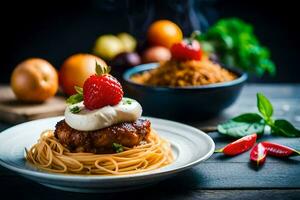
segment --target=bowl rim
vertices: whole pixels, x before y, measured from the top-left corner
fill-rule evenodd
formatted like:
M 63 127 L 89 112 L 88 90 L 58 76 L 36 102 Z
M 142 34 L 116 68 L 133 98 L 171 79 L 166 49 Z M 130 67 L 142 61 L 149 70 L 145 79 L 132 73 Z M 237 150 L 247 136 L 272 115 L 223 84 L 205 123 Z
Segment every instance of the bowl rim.
M 138 87 L 141 87 L 146 88 L 152 90 L 190 90 L 211 89 L 215 89 L 228 87 L 240 84 L 246 81 L 248 77 L 247 73 L 237 69 L 228 68 L 224 67 L 234 73 L 238 75 L 239 77 L 231 81 L 224 82 L 205 85 L 191 86 L 178 87 L 164 86 L 157 86 L 145 85 L 137 83 L 131 80 L 131 76 L 138 73 L 150 70 L 155 68 L 160 64 L 155 62 L 153 63 L 149 63 L 138 65 L 130 69 L 126 70 L 123 74 L 123 80 L 128 83 Z

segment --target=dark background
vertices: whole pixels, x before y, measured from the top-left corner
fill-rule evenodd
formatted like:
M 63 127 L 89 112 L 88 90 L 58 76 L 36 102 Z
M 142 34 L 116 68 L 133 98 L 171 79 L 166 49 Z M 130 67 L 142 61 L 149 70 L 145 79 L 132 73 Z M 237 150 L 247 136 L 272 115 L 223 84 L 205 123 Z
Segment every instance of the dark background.
M 296 1 L 289 0 L 281 1 L 243 0 L 192 0 L 188 1 L 180 0 L 167 0 L 163 1 L 155 0 L 107 0 L 99 1 L 95 0 L 87 1 L 18 1 L 14 0 L 0 6 L 1 33 L 0 42 L 1 48 L 0 70 L 1 68 L 0 83 L 8 83 L 13 68 L 21 61 L 29 57 L 38 57 L 45 58 L 58 69 L 65 58 L 75 53 L 91 51 L 95 39 L 101 34 L 107 33 L 130 32 L 142 40 L 147 27 L 154 19 L 167 18 L 176 21 L 184 30 L 185 35 L 189 35 L 194 28 L 206 29 L 208 25 L 223 17 L 239 17 L 254 25 L 256 33 L 263 44 L 271 49 L 272 58 L 277 66 L 278 72 L 276 77 L 270 77 L 266 76 L 261 79 L 254 79 L 260 82 L 300 82 L 299 75 L 300 71 L 298 50 L 299 46 L 299 22 L 297 17 L 299 13 Z

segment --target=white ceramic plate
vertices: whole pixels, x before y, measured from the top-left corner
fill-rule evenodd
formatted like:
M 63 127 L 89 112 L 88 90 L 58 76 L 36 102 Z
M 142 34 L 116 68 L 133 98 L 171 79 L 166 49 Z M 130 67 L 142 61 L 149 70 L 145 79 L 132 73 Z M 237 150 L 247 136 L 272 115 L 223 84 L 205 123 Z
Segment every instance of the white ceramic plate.
M 149 185 L 165 179 L 179 172 L 192 167 L 209 158 L 213 153 L 215 146 L 214 142 L 208 135 L 201 131 L 190 126 L 171 121 L 154 118 L 148 118 L 151 122 L 153 127 L 159 135 L 170 141 L 175 158 L 175 161 L 169 165 L 153 171 L 131 175 L 116 176 L 76 175 L 71 175 L 57 174 L 40 171 L 28 166 L 24 157 L 25 154 L 24 149 L 29 148 L 35 143 L 43 130 L 50 129 L 54 129 L 55 124 L 64 117 L 54 117 L 45 119 L 32 121 L 15 126 L 0 133 L 0 164 L 4 167 L 16 172 L 27 178 L 49 187 L 68 191 L 83 192 L 112 192 L 132 189 Z

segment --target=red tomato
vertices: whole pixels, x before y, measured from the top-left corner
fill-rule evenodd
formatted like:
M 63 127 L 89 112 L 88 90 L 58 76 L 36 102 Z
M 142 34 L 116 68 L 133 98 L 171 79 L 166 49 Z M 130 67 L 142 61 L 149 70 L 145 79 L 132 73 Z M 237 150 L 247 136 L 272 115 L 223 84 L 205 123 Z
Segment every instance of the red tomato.
M 202 55 L 202 53 L 199 42 L 198 42 L 195 40 L 191 41 L 183 41 L 179 43 L 174 44 L 171 48 L 172 59 L 180 61 L 191 60 L 200 60 Z

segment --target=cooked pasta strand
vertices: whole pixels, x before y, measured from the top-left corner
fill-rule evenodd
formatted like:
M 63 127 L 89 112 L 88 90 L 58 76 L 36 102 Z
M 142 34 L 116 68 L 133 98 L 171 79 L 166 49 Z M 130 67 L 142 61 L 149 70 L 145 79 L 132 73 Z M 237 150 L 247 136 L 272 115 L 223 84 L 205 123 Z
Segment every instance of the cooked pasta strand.
M 26 159 L 31 163 L 38 168 L 49 172 L 60 173 L 83 174 L 108 175 L 123 175 L 143 172 L 156 169 L 169 164 L 173 161 L 173 157 L 170 144 L 165 140 L 159 137 L 154 130 L 151 130 L 149 140 L 144 144 L 131 148 L 123 148 L 126 150 L 120 153 L 108 154 L 78 153 L 72 153 L 62 145 L 59 142 L 54 136 L 53 131 L 48 130 L 42 133 L 37 143 L 28 150 L 26 150 Z

